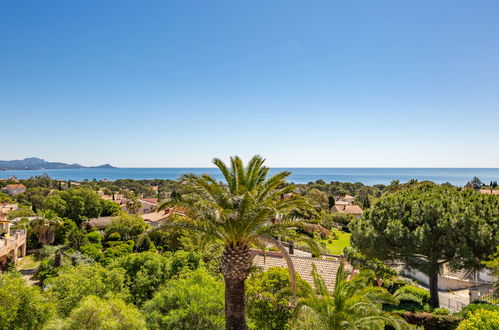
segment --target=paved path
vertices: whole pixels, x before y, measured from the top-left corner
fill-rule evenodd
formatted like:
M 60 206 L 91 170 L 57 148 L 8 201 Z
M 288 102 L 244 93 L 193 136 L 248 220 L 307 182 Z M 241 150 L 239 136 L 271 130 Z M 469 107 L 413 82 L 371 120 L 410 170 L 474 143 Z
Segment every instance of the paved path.
M 440 306 L 448 309 L 453 312 L 459 311 L 465 306 L 469 304 L 469 289 L 463 289 L 461 290 L 456 290 L 451 292 L 447 291 L 439 291 L 439 296 Z

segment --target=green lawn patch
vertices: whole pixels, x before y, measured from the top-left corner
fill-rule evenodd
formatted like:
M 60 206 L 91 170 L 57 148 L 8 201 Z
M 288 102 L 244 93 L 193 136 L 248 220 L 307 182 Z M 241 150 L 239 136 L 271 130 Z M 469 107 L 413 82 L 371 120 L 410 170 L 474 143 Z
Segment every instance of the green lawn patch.
M 16 266 L 16 269 L 20 271 L 23 270 L 28 270 L 38 268 L 40 264 L 40 261 L 37 261 L 33 255 L 27 255 L 20 260 Z
M 324 239 L 320 242 L 326 245 L 326 249 L 328 252 L 328 254 L 340 255 L 343 253 L 343 249 L 348 246 L 350 246 L 350 240 L 351 234 L 338 230 L 332 230 L 332 232 L 336 233 L 338 239 L 332 240 Z

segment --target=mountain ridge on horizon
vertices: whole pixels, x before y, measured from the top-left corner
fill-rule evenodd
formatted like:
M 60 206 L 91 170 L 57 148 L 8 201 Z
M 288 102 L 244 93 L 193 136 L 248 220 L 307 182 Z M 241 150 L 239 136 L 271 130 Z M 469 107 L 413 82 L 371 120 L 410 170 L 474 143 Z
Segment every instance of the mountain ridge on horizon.
M 0 171 L 11 170 L 29 170 L 52 169 L 68 169 L 91 168 L 116 168 L 108 163 L 103 165 L 95 166 L 84 166 L 76 163 L 70 164 L 59 162 L 50 162 L 40 158 L 34 157 L 30 157 L 19 160 L 0 160 Z

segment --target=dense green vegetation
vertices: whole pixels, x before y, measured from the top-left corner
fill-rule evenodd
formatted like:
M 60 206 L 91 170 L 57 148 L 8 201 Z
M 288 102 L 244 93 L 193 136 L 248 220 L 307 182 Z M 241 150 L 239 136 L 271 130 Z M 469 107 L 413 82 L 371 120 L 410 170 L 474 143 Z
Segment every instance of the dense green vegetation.
M 439 306 L 437 287 L 440 268 L 444 263 L 449 263 L 456 268 L 480 268 L 482 260 L 486 260 L 494 251 L 494 247 L 499 244 L 499 199 L 492 195 L 484 195 L 471 190 L 461 190 L 453 187 L 441 186 L 430 183 L 426 183 L 385 195 L 368 210 L 363 218 L 356 219 L 351 223 L 352 237 L 352 245 L 368 256 L 382 260 L 392 261 L 400 260 L 409 266 L 420 270 L 429 275 L 431 298 L 431 305 L 435 308 Z
M 25 273 L 36 271 L 28 283 L 10 264 L 0 278 L 0 329 L 254 329 L 333 329 L 358 328 L 381 329 L 388 325 L 394 328 L 408 328 L 407 322 L 432 329 L 462 329 L 496 327 L 496 320 L 488 312 L 497 313 L 497 308 L 487 304 L 472 304 L 457 315 L 436 306 L 433 294 L 400 278 L 390 264 L 394 260 L 402 260 L 411 266 L 429 273 L 438 264 L 449 261 L 455 268 L 485 265 L 498 274 L 498 255 L 493 252 L 498 243 L 499 210 L 497 197 L 474 192 L 479 182 L 470 183 L 470 189 L 414 181 L 369 187 L 359 183 L 325 182 L 321 180 L 301 185 L 286 183 L 287 171 L 270 177 L 261 157 L 255 157 L 245 166 L 237 156 L 228 164 L 214 160 L 226 180 L 223 184 L 207 176 L 186 175 L 180 180 L 135 180 L 64 182 L 42 176 L 20 181 L 28 187 L 27 191 L 13 198 L 0 193 L 0 200 L 19 203 L 20 209 L 9 214 L 9 218 L 17 219 L 13 229 L 25 228 L 28 232 L 28 248 L 34 252 L 17 267 Z M 343 255 L 361 273 L 352 275 L 342 269 L 336 276 L 336 287 L 328 289 L 323 278 L 314 270 L 314 288 L 296 274 L 290 262 L 289 269 L 272 268 L 265 272 L 251 266 L 250 248 L 276 249 L 288 256 L 280 241 L 293 241 L 296 248 L 319 254 Z M 172 216 L 163 227 L 153 228 L 146 224 L 138 213 L 138 198 L 157 197 L 161 208 L 181 207 L 185 216 Z M 355 202 L 366 211 L 363 218 L 329 212 L 337 199 L 346 195 L 356 196 Z M 110 225 L 100 231 L 89 226 L 86 220 L 100 216 L 113 216 Z M 112 199 L 125 198 L 131 214 L 122 211 Z

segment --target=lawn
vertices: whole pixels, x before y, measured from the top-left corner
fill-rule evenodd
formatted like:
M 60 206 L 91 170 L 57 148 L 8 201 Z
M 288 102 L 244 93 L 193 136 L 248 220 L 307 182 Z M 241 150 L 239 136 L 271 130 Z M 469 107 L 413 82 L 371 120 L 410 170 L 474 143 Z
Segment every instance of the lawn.
M 350 238 L 351 234 L 338 230 L 334 230 L 338 238 L 338 239 L 330 241 L 333 243 L 329 243 L 327 239 L 321 240 L 321 243 L 324 243 L 329 254 L 340 255 L 343 253 L 343 249 L 348 246 L 350 246 Z
M 37 268 L 40 264 L 40 261 L 37 261 L 33 255 L 28 255 L 24 257 L 23 257 L 16 266 L 17 270 L 21 271 L 22 270 L 26 270 L 33 269 Z

